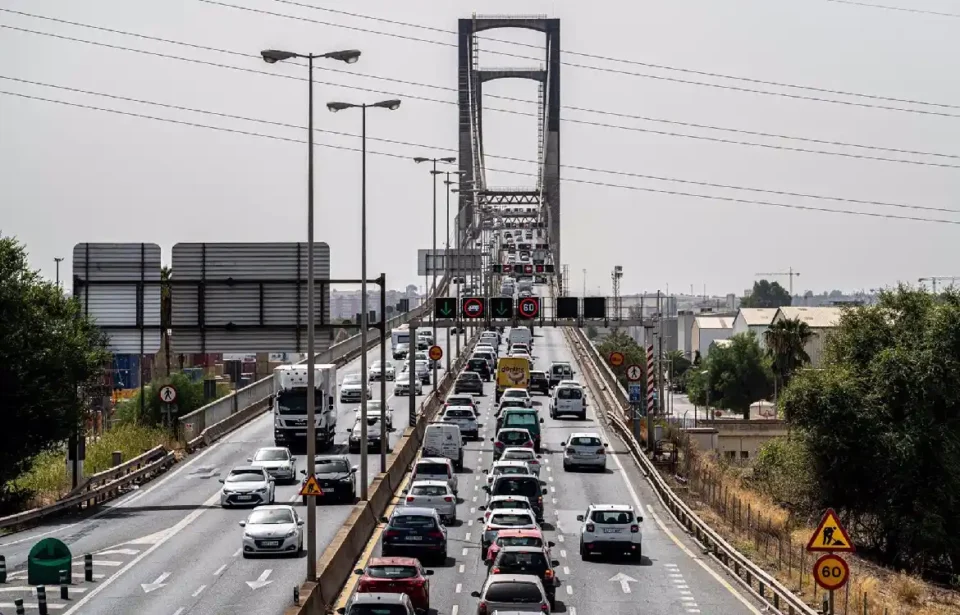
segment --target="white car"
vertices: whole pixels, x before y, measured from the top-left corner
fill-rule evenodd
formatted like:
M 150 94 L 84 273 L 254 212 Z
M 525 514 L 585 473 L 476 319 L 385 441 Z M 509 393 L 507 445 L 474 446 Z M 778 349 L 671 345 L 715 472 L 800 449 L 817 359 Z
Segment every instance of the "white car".
M 506 400 L 519 399 L 523 401 L 525 406 L 529 408 L 533 406 L 533 402 L 532 398 L 527 390 L 523 388 L 506 388 L 501 397 L 501 401 Z
M 603 442 L 598 433 L 584 432 L 571 434 L 569 440 L 561 443 L 564 448 L 563 459 L 563 469 L 568 472 L 571 468 L 582 467 L 589 467 L 598 468 L 602 470 L 606 468 L 606 449 L 609 445 Z
M 434 365 L 438 365 L 438 362 L 430 359 L 426 351 L 417 351 L 415 355 L 415 361 L 418 362 L 423 361 L 427 361 L 430 368 L 432 368 Z
M 458 494 L 458 478 L 454 471 L 453 464 L 449 459 L 441 457 L 424 457 L 417 461 L 413 468 L 412 475 L 410 481 L 415 482 L 421 480 L 428 480 L 443 481 L 447 483 L 454 494 Z
M 644 517 L 637 515 L 632 506 L 616 504 L 591 504 L 585 513 L 577 516 L 577 520 L 582 522 L 580 541 L 580 554 L 583 560 L 587 560 L 594 555 L 602 553 L 626 554 L 638 560 L 642 558 L 642 535 L 640 527 Z
M 399 397 L 409 396 L 410 388 L 410 380 L 408 372 L 404 372 L 394 380 L 394 396 Z M 415 395 L 423 395 L 423 386 L 420 380 L 414 377 Z
M 285 480 L 293 483 L 297 482 L 296 459 L 287 447 L 265 447 L 257 450 L 253 457 L 246 460 L 254 467 L 265 469 L 274 480 Z
M 379 361 L 376 361 L 368 370 L 368 381 L 380 380 L 383 376 L 388 380 L 395 380 L 396 376 L 396 372 L 394 366 L 388 363 L 385 365 Z
M 367 417 L 380 417 L 382 410 L 382 401 L 378 399 L 379 400 L 368 399 L 367 404 Z M 387 403 L 385 411 L 386 424 L 388 428 L 393 427 L 393 408 Z M 355 420 L 359 419 L 360 415 L 360 409 L 356 409 L 356 413 Z
M 364 386 L 366 386 L 366 394 L 368 400 L 372 397 L 372 390 L 370 386 L 364 383 L 362 377 L 358 374 L 350 374 L 345 376 L 340 386 L 340 403 L 360 402 Z
M 481 536 L 481 558 L 487 553 L 490 545 L 495 539 L 499 530 L 504 529 L 540 529 L 533 510 L 517 508 L 511 509 L 506 508 L 493 511 L 489 518 L 480 517 L 476 519 L 484 524 Z
M 444 407 L 466 406 L 472 408 L 476 416 L 480 417 L 480 410 L 475 398 L 472 394 L 455 394 L 448 397 L 445 402 Z
M 494 511 L 504 509 L 524 509 L 533 512 L 531 504 L 528 497 L 519 495 L 498 495 L 490 498 L 485 505 L 478 506 L 478 510 L 485 511 L 483 519 L 484 523 L 487 522 Z
M 502 475 L 533 475 L 526 463 L 522 461 L 505 461 L 501 459 L 494 462 L 492 467 L 489 471 L 484 468 L 483 473 L 487 476 L 486 481 L 489 486 L 496 477 Z
M 250 466 L 242 466 L 232 469 L 226 477 L 219 480 L 224 485 L 221 491 L 220 503 L 223 508 L 235 505 L 254 505 L 273 504 L 275 499 L 275 483 L 266 470 L 262 468 Z
M 413 482 L 405 494 L 405 506 L 429 508 L 436 510 L 445 524 L 449 525 L 456 522 L 457 516 L 457 506 L 456 497 L 446 480 L 418 480 Z
M 445 408 L 439 420 L 445 422 L 456 424 L 459 428 L 463 437 L 469 439 L 479 439 L 479 427 L 476 414 L 472 408 L 468 406 L 450 406 Z
M 294 507 L 287 505 L 273 505 L 269 506 L 260 506 L 254 509 L 245 521 L 240 521 L 239 525 L 244 529 L 242 540 L 242 553 L 245 558 L 250 555 L 263 553 L 299 555 L 302 550 L 304 521 L 300 519 Z
M 536 454 L 533 450 L 525 448 L 515 447 L 509 447 L 501 454 L 500 461 L 521 461 L 525 463 L 533 474 L 540 476 L 542 465 L 539 460 L 541 456 Z

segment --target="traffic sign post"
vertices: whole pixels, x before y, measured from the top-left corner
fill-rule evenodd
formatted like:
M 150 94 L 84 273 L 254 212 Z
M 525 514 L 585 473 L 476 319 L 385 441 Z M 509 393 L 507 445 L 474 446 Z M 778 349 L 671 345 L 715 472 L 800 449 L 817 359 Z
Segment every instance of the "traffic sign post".
M 439 361 L 443 356 L 443 351 L 441 347 L 435 345 L 430 348 L 428 354 L 429 358 L 433 361 Z
M 843 558 L 838 555 L 832 554 L 828 554 L 819 558 L 814 565 L 813 575 L 818 585 L 824 589 L 832 592 L 843 587 L 848 582 L 850 574 L 849 567 Z
M 608 359 L 609 364 L 614 367 L 619 367 L 624 363 L 625 359 L 624 354 L 618 351 L 614 351 L 609 354 Z
M 817 528 L 811 537 L 805 549 L 809 552 L 854 552 L 855 548 L 851 539 L 842 525 L 836 512 L 832 509 L 827 509 L 824 514 Z
M 626 370 L 626 374 L 628 381 L 632 382 L 636 382 L 640 381 L 643 375 L 643 371 L 641 366 L 637 364 L 633 364 L 628 366 Z
M 462 308 L 463 317 L 476 320 L 484 317 L 485 313 L 485 299 L 481 297 L 468 297 L 463 299 Z
M 526 319 L 532 319 L 536 318 L 540 311 L 540 302 L 538 297 L 526 297 L 521 299 L 518 304 L 518 317 Z
M 491 318 L 500 319 L 512 319 L 514 311 L 513 299 L 509 297 L 492 297 L 490 300 L 490 306 Z
M 158 394 L 161 404 L 161 411 L 164 417 L 164 423 L 169 428 L 172 424 L 173 416 L 177 411 L 176 401 L 177 399 L 177 392 L 175 386 L 167 384 L 161 387 Z
M 304 483 L 299 493 L 300 496 L 307 497 L 318 497 L 323 495 L 323 492 L 315 475 L 310 475 Z
M 457 307 L 456 303 L 456 298 L 452 297 L 439 297 L 434 299 L 435 307 L 434 314 L 436 319 L 452 319 L 456 317 Z

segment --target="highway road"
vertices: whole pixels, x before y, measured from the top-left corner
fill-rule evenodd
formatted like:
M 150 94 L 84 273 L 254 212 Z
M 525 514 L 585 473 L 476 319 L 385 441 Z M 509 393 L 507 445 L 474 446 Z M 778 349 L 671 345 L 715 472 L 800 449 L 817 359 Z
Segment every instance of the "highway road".
M 164 475 L 128 495 L 84 517 L 65 517 L 50 521 L 28 531 L 0 538 L 0 554 L 5 555 L 10 576 L 6 585 L 0 585 L 0 612 L 12 612 L 14 599 L 23 598 L 30 612 L 36 612 L 36 599 L 26 583 L 26 560 L 30 547 L 41 537 L 53 536 L 69 545 L 75 558 L 75 584 L 69 601 L 60 600 L 58 588 L 47 589 L 50 612 L 91 615 L 198 615 L 237 612 L 265 615 L 282 613 L 284 607 L 292 603 L 292 589 L 303 581 L 306 570 L 305 557 L 244 559 L 240 555 L 241 528 L 237 525 L 250 511 L 241 509 L 224 510 L 219 507 L 220 478 L 234 466 L 245 464 L 258 447 L 273 446 L 272 414 L 267 413 L 180 463 Z M 349 514 L 353 504 L 323 504 L 318 511 L 317 553 L 321 554 Z M 347 430 L 352 427 L 359 404 L 340 404 L 338 399 L 338 453 L 346 452 Z M 407 399 L 391 401 L 397 430 L 390 439 L 395 444 L 409 421 Z M 298 499 L 299 484 L 276 486 L 276 502 L 294 502 L 306 514 Z M 83 583 L 82 558 L 84 553 L 94 553 L 95 582 Z M 338 370 L 338 383 L 347 374 L 359 372 L 359 358 Z M 371 480 L 380 470 L 379 453 L 370 453 L 368 470 Z M 368 353 L 368 362 L 379 360 L 379 346 Z M 438 343 L 445 348 L 445 330 L 439 330 Z M 306 468 L 305 456 L 298 455 L 298 469 Z M 373 397 L 379 399 L 379 383 L 373 383 Z M 359 455 L 350 455 L 353 464 L 360 465 Z M 387 394 L 392 398 L 393 384 L 388 381 Z M 398 374 L 402 366 L 395 361 Z
M 587 422 L 569 418 L 554 420 L 547 415 L 548 398 L 534 396 L 545 422 L 542 479 L 547 482 L 546 521 L 543 527 L 548 539 L 556 543 L 552 555 L 561 562 L 557 572 L 562 584 L 558 589 L 556 612 L 584 615 L 654 613 L 659 615 L 686 614 L 760 615 L 759 608 L 732 586 L 735 582 L 723 571 L 702 557 L 697 547 L 663 508 L 618 439 L 612 439 L 596 419 L 596 405 L 590 406 Z M 486 574 L 479 547 L 480 530 L 478 506 L 485 502 L 483 469 L 492 465 L 492 444 L 488 439 L 494 436 L 493 385 L 487 384 L 482 408 L 484 440 L 468 443 L 464 471 L 460 478 L 460 493 L 463 500 L 458 509 L 459 524 L 449 529 L 447 565 L 432 568 L 436 573 L 431 579 L 431 605 L 438 615 L 476 614 L 478 600 L 469 593 L 481 590 Z M 582 562 L 578 549 L 579 522 L 575 519 L 592 503 L 628 503 L 643 511 L 643 559 L 639 562 L 606 561 Z M 573 431 L 598 430 L 612 451 L 606 472 L 564 472 L 560 445 Z M 553 361 L 574 360 L 560 330 L 543 328 L 538 329 L 533 353 L 537 367 L 544 370 Z M 373 538 L 377 545 L 367 551 L 378 557 L 380 529 Z M 340 600 L 353 590 L 355 577 Z M 582 368 L 577 368 L 577 379 L 582 380 Z

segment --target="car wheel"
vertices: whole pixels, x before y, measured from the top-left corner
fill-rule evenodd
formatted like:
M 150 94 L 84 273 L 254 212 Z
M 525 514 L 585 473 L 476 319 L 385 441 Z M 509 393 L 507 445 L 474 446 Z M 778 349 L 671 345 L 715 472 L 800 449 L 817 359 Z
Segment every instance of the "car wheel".
M 563 470 L 566 471 L 570 471 L 570 465 L 567 463 L 563 463 Z
M 580 546 L 580 554 L 583 561 L 589 561 L 591 554 L 586 550 L 582 544 Z

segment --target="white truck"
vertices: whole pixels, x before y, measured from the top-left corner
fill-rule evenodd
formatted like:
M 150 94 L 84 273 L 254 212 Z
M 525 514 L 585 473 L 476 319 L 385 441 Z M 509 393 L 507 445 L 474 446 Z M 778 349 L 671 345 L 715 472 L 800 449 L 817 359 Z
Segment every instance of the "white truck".
M 306 365 L 281 365 L 274 370 L 274 393 L 272 402 L 274 421 L 274 438 L 276 446 L 287 446 L 301 443 L 306 444 L 307 434 L 307 383 L 308 371 Z M 336 432 L 337 416 L 336 406 L 337 392 L 337 367 L 331 364 L 314 365 L 316 441 L 319 446 L 332 446 Z
M 396 360 L 405 359 L 410 351 L 410 330 L 406 324 L 401 327 L 391 331 L 391 345 L 393 358 Z

